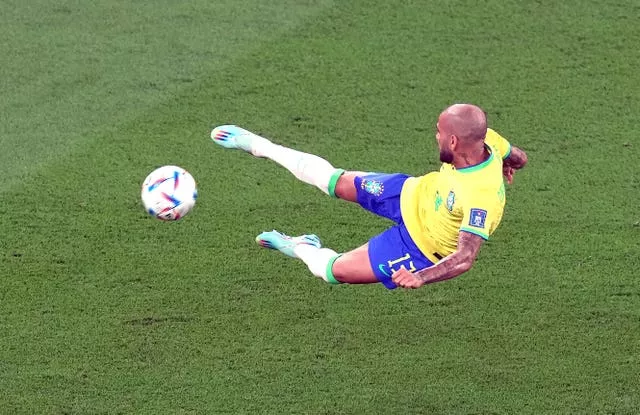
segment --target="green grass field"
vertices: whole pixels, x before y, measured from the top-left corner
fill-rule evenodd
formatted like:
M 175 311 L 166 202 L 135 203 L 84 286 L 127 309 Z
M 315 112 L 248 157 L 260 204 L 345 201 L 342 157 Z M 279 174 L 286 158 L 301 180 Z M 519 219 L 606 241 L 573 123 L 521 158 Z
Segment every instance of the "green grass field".
M 0 414 L 640 414 L 640 190 L 638 125 L 640 110 L 640 5 L 636 0 L 524 1 L 519 0 L 349 1 L 141 1 L 3 0 L 0 18 L 0 199 Z M 484 248 L 473 270 L 461 278 L 411 291 L 388 291 L 380 286 L 329 286 L 312 277 L 303 264 L 255 246 L 254 235 L 274 228 L 294 234 L 314 232 L 338 252 L 355 248 L 388 226 L 387 222 L 302 184 L 277 165 L 213 146 L 208 133 L 214 125 L 236 123 L 292 147 L 324 156 L 335 165 L 349 169 L 421 174 L 439 167 L 433 126 L 440 111 L 453 102 L 473 102 L 487 110 L 491 126 L 529 153 L 530 162 L 507 191 L 507 212 L 500 228 Z M 200 198 L 193 212 L 181 222 L 162 223 L 146 215 L 139 200 L 140 183 L 153 168 L 173 163 L 188 169 L 199 183 Z

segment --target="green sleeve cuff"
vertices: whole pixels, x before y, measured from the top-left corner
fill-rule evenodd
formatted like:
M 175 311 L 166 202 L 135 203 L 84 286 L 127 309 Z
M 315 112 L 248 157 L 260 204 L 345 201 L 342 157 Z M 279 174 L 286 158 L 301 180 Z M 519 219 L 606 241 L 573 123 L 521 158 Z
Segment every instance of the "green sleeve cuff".
M 511 143 L 509 143 L 508 151 L 507 151 L 505 155 L 503 155 L 502 159 L 505 160 L 509 157 L 510 153 L 511 153 L 512 147 Z
M 489 235 L 485 233 L 475 229 L 467 227 L 461 227 L 460 230 L 461 231 L 467 232 L 481 237 L 486 240 L 490 239 L 489 238 Z

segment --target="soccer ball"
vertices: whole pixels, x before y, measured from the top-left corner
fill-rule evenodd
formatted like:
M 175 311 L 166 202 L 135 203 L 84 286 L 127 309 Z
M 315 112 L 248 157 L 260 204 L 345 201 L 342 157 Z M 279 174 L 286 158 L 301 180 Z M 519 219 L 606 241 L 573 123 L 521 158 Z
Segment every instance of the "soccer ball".
M 187 215 L 195 205 L 197 194 L 196 182 L 189 172 L 180 167 L 169 165 L 156 169 L 147 176 L 142 185 L 141 196 L 144 207 L 150 215 L 158 219 L 166 221 L 175 221 Z

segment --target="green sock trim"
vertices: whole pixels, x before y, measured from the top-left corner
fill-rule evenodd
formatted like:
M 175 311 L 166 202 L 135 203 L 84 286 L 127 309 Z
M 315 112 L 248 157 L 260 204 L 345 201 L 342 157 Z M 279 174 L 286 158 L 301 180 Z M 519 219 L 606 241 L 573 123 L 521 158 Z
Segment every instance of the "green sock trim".
M 330 284 L 336 285 L 337 284 L 341 284 L 341 282 L 337 280 L 333 274 L 332 268 L 335 261 L 343 254 L 339 254 L 330 259 L 327 265 L 326 272 L 327 282 Z
M 328 185 L 328 189 L 329 195 L 335 198 L 337 198 L 335 191 L 336 186 L 339 179 L 345 172 L 345 170 L 343 169 L 336 169 L 334 173 L 333 173 L 331 177 Z

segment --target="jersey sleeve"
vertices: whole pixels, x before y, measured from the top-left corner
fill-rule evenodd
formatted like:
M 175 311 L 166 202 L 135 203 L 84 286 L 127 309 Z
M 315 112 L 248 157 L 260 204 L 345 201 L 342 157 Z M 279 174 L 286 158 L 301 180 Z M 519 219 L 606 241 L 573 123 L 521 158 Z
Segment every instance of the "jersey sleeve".
M 507 140 L 491 128 L 488 128 L 485 140 L 485 143 L 494 148 L 501 154 L 503 160 L 510 156 L 511 149 L 511 145 L 508 140 Z
M 493 223 L 501 218 L 502 211 L 496 201 L 487 195 L 479 194 L 473 197 L 464 203 L 463 210 L 463 217 L 460 230 L 474 234 L 479 236 L 488 241 L 490 234 L 494 228 Z

